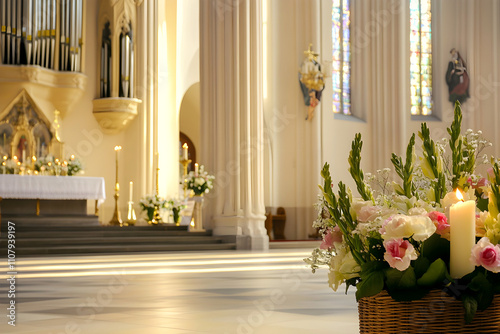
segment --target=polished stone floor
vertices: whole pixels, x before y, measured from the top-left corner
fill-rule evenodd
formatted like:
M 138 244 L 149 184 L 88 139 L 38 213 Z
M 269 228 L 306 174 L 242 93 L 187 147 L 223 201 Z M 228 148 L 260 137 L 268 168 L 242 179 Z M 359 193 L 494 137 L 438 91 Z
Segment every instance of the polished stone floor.
M 341 291 L 335 293 L 328 288 L 326 269 L 312 274 L 301 260 L 310 253 L 305 249 L 275 249 L 268 252 L 251 252 L 229 251 L 187 253 L 106 255 L 16 259 L 15 299 L 10 299 L 7 292 L 7 261 L 3 261 L 0 290 L 1 316 L 0 333 L 95 334 L 218 333 L 223 334 L 306 333 L 345 334 L 358 333 L 357 307 L 352 290 L 346 295 Z M 7 325 L 9 320 L 5 315 L 9 300 L 15 300 L 16 326 Z

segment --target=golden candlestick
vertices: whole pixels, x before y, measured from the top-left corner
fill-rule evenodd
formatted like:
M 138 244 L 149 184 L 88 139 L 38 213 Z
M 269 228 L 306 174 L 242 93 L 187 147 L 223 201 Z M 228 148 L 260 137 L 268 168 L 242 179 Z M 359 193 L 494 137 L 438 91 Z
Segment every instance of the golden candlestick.
M 155 224 L 154 225 L 163 223 L 160 213 L 160 208 L 157 206 L 155 206 L 154 209 L 153 218 L 151 222 L 151 224 Z M 159 196 L 159 172 L 160 168 L 157 167 L 156 170 L 156 196 Z
M 183 185 L 184 194 L 184 198 L 188 197 L 187 196 L 187 185 L 186 178 L 188 174 L 188 168 L 189 164 L 193 161 L 190 159 L 184 159 L 184 158 L 180 160 L 180 162 L 183 166 L 183 170 L 184 172 L 183 176 L 184 180 Z
M 116 158 L 116 173 L 115 192 L 115 196 L 114 194 L 115 202 L 115 207 L 114 214 L 112 218 L 109 223 L 111 225 L 119 226 L 123 226 L 123 223 L 119 209 L 119 201 L 118 203 L 119 195 L 119 187 L 118 176 L 119 166 L 118 161 L 119 151 L 121 150 L 121 146 L 115 146 Z
M 133 201 L 129 201 L 128 203 L 128 207 L 127 220 L 125 224 L 125 225 L 130 226 L 134 226 L 137 220 L 135 211 L 133 207 L 134 203 Z

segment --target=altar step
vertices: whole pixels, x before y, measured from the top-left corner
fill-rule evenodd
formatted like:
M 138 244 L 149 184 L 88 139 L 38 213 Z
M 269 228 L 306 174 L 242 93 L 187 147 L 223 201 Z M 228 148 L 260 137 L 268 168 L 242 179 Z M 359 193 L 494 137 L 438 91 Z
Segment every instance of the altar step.
M 7 251 L 7 221 L 15 222 L 15 249 L 16 255 L 33 256 L 56 254 L 75 254 L 141 252 L 196 251 L 211 250 L 225 250 L 236 249 L 235 243 L 227 243 L 224 238 L 213 236 L 211 231 L 197 232 L 189 232 L 186 226 L 172 226 L 168 225 L 152 226 L 130 226 L 126 227 L 64 224 L 63 220 L 40 223 L 39 219 L 35 224 L 29 220 L 24 220 L 19 217 L 2 217 L 2 221 L 0 241 L 0 254 L 4 255 Z

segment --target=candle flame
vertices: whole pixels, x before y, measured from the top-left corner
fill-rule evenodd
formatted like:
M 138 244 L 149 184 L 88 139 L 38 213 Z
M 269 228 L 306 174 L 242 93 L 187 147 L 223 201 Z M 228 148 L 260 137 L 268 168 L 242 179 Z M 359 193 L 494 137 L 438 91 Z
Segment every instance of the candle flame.
M 33 156 L 32 159 L 32 161 L 36 161 L 37 160 L 36 156 Z
M 7 160 L 8 157 L 5 155 L 3 156 L 3 160 Z
M 464 200 L 464 198 L 460 190 L 457 187 L 456 194 L 457 199 L 458 199 L 463 202 Z
M 120 146 L 115 146 L 114 150 L 117 151 L 121 150 L 123 148 Z
M 182 149 L 188 149 L 188 147 L 187 143 L 184 143 L 182 147 L 184 148 Z

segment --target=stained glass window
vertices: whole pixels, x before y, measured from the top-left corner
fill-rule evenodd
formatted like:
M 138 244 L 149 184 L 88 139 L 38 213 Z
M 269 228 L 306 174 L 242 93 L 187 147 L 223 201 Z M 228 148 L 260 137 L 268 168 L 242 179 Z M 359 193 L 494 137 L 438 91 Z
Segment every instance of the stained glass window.
M 350 115 L 351 111 L 350 84 L 351 66 L 350 62 L 351 58 L 350 41 L 350 0 L 333 0 L 332 11 L 332 49 L 333 53 L 332 62 L 332 76 L 333 98 L 333 112 L 343 114 Z
M 432 114 L 432 49 L 431 26 L 431 0 L 410 0 L 410 66 L 411 100 L 411 115 L 428 115 Z

